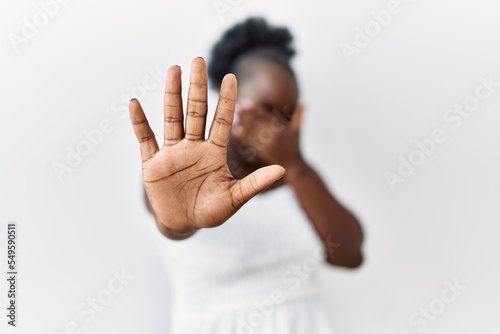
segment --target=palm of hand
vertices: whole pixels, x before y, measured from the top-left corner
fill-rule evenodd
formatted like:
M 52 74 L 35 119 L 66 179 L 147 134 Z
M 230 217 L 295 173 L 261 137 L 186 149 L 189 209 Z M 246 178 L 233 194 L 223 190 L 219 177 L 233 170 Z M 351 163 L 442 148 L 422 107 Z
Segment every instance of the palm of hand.
M 235 180 L 228 169 L 226 161 L 226 149 L 234 113 L 237 87 L 235 75 L 228 75 L 224 78 L 216 111 L 208 139 L 204 138 L 207 108 L 207 84 L 206 65 L 203 59 L 195 58 L 191 68 L 191 81 L 188 98 L 186 124 L 184 129 L 181 92 L 180 67 L 171 67 L 167 74 L 164 108 L 164 145 L 160 150 L 138 100 L 131 100 L 130 113 L 135 132 L 140 144 L 143 163 L 143 178 L 147 196 L 157 220 L 167 228 L 180 231 L 194 231 L 200 228 L 214 227 L 223 223 L 251 198 L 268 187 L 283 175 L 284 169 L 277 165 L 265 167 L 258 170 L 241 180 Z
M 195 143 L 181 142 L 173 146 L 165 147 L 153 158 L 145 162 L 143 171 L 145 188 L 155 211 L 162 214 L 163 208 L 168 210 L 169 220 L 169 227 L 175 229 L 183 229 L 187 225 L 193 229 L 218 226 L 230 217 L 232 212 L 237 210 L 242 203 L 234 202 L 232 192 L 237 190 L 232 187 L 235 182 L 226 165 L 225 155 L 220 148 L 205 142 Z

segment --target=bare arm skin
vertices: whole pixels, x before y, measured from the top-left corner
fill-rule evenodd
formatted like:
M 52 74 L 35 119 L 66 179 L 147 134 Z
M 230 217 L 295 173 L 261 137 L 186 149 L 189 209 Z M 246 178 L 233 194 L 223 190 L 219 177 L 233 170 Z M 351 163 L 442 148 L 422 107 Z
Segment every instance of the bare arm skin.
M 296 197 L 320 236 L 326 247 L 327 251 L 327 259 L 330 264 L 351 268 L 357 267 L 361 264 L 363 259 L 361 249 L 363 239 L 363 235 L 360 224 L 351 212 L 339 203 L 328 190 L 318 174 L 308 165 L 304 162 L 298 162 L 293 167 L 289 167 L 285 176 L 285 180 L 293 189 Z M 332 244 L 339 246 L 332 248 Z
M 363 259 L 361 248 L 363 240 L 361 225 L 352 213 L 339 203 L 329 191 L 320 177 L 303 158 L 299 146 L 299 131 L 304 109 L 302 105 L 298 105 L 293 112 L 291 120 L 287 121 L 276 112 L 270 112 L 261 106 L 257 105 L 251 100 L 246 100 L 236 105 L 236 113 L 239 117 L 239 121 L 234 127 L 233 133 L 243 142 L 252 147 L 256 156 L 265 163 L 282 165 L 287 171 L 283 179 L 278 181 L 275 185 L 286 183 L 292 188 L 298 201 L 321 238 L 327 250 L 327 261 L 331 264 L 351 268 L 359 267 Z M 248 140 L 248 138 L 259 138 L 259 131 L 269 131 L 273 133 L 272 140 L 266 140 L 265 146 L 257 140 Z M 339 247 L 332 248 L 333 243 Z M 246 176 L 245 172 L 239 176 Z
M 205 61 L 196 57 L 191 66 L 191 82 L 188 97 L 186 126 L 184 130 L 181 94 L 180 68 L 174 66 L 168 70 L 164 106 L 164 145 L 160 150 L 138 100 L 132 100 L 130 104 L 130 115 L 141 149 L 146 202 L 155 217 L 158 228 L 168 238 L 178 240 L 189 238 L 199 229 L 218 226 L 223 223 L 251 198 L 269 187 L 284 174 L 283 166 L 287 171 L 284 178 L 276 182 L 275 186 L 286 183 L 292 188 L 301 206 L 326 246 L 328 263 L 349 268 L 359 267 L 363 259 L 361 250 L 363 235 L 360 224 L 354 216 L 333 197 L 318 174 L 304 161 L 299 148 L 299 132 L 304 108 L 299 104 L 294 111 L 290 123 L 276 114 L 268 113 L 250 101 L 236 105 L 236 78 L 232 75 L 226 76 L 221 88 L 220 97 L 208 139 L 204 139 L 207 105 L 207 78 Z M 235 179 L 228 168 L 226 147 L 231 129 L 235 108 L 240 120 L 233 128 L 233 134 L 243 142 L 248 138 L 254 138 L 265 126 L 274 132 L 272 140 L 264 145 L 253 142 L 246 143 L 255 150 L 256 156 L 270 166 L 253 171 L 245 171 Z M 338 245 L 332 252 L 332 244 Z

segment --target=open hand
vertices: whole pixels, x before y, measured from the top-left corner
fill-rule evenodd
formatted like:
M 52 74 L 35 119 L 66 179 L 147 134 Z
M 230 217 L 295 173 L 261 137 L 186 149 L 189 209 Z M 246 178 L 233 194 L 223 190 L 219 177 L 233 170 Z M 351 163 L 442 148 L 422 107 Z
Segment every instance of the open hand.
M 235 213 L 242 205 L 284 175 L 284 168 L 278 165 L 273 165 L 261 168 L 241 180 L 235 180 L 229 171 L 226 160 L 226 149 L 233 120 L 237 90 L 236 77 L 232 74 L 226 75 L 221 86 L 219 99 L 213 121 L 210 128 L 209 136 L 205 140 L 205 130 L 207 110 L 207 73 L 205 61 L 200 57 L 192 60 L 185 126 L 184 122 L 181 92 L 181 69 L 177 66 L 169 67 L 167 74 L 164 101 L 164 143 L 160 149 L 139 102 L 134 98 L 130 103 L 130 116 L 136 136 L 139 140 L 142 159 L 143 178 L 146 194 L 158 223 L 170 231 L 179 235 L 189 235 L 198 229 L 219 226 Z

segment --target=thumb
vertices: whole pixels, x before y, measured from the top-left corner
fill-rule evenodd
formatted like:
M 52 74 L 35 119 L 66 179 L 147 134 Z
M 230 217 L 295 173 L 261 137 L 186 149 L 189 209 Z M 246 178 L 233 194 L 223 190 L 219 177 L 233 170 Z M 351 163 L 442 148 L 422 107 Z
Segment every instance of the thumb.
M 244 178 L 236 182 L 235 185 L 240 191 L 233 192 L 233 202 L 242 205 L 249 201 L 253 197 L 266 189 L 283 176 L 285 172 L 284 168 L 278 165 L 273 165 L 260 168 Z

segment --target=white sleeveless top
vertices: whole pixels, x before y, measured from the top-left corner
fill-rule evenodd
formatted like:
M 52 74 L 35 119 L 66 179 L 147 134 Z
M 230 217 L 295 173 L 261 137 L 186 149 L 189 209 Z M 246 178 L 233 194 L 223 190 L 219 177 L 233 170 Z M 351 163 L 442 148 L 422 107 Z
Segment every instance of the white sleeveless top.
M 286 334 L 303 333 L 332 334 L 330 325 L 318 296 L 318 265 L 325 260 L 325 249 L 314 228 L 301 209 L 291 189 L 287 186 L 281 186 L 257 196 L 245 205 L 232 217 L 219 227 L 199 230 L 191 237 L 185 240 L 177 241 L 165 238 L 157 229 L 155 233 L 171 286 L 171 313 L 172 334 L 255 334 L 259 333 Z

